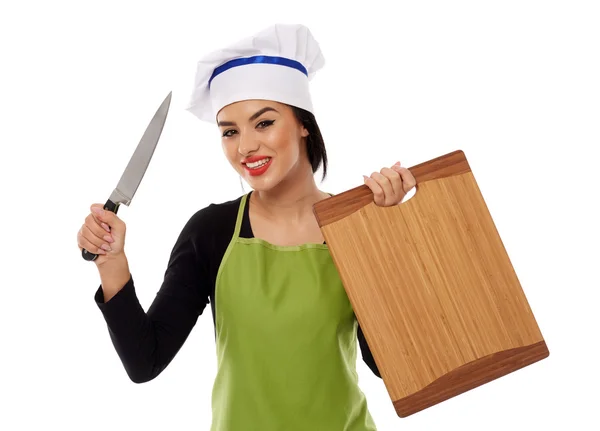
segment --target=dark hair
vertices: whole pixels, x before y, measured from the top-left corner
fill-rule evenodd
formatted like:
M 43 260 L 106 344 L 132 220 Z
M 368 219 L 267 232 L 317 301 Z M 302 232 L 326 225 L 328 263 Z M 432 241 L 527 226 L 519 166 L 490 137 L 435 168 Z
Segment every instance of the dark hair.
M 311 165 L 313 173 L 317 171 L 321 164 L 323 165 L 323 173 L 322 180 L 325 179 L 327 172 L 327 154 L 323 138 L 319 127 L 315 117 L 312 113 L 303 109 L 294 106 L 290 106 L 292 109 L 296 118 L 307 130 L 309 134 L 306 141 L 308 158 Z

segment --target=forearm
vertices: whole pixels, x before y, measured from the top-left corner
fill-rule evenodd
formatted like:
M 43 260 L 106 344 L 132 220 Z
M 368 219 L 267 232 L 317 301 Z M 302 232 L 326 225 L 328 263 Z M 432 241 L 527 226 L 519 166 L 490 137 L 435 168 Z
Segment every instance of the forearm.
M 95 299 L 105 318 L 112 342 L 130 379 L 136 383 L 148 382 L 158 376 L 172 360 L 185 341 L 203 308 L 201 304 L 195 303 L 194 299 L 181 290 L 182 285 L 177 285 L 176 293 L 168 293 L 169 287 L 166 283 L 158 294 L 147 312 L 142 307 L 136 294 L 133 279 L 130 274 L 124 284 L 115 277 L 107 279 L 106 290 L 111 289 L 115 292 L 109 301 L 104 300 L 104 287 L 98 288 Z M 107 283 L 114 283 L 114 289 Z
M 101 283 L 96 295 L 96 300 L 103 312 L 109 331 L 111 339 L 125 369 L 132 381 L 139 383 L 151 380 L 160 373 L 156 371 L 163 368 L 157 358 L 159 351 L 156 340 L 156 330 L 152 321 L 139 302 L 136 292 L 126 256 L 122 254 L 98 266 Z
M 209 302 L 209 291 L 212 279 L 207 270 L 208 257 L 199 258 L 198 251 L 205 252 L 199 245 L 197 237 L 210 238 L 202 228 L 212 223 L 202 221 L 203 212 L 199 212 L 184 228 L 173 248 L 161 287 L 146 313 L 136 294 L 136 288 L 125 256 L 112 256 L 99 266 L 101 285 L 96 291 L 95 300 L 106 321 L 113 344 L 131 380 L 139 384 L 151 380 L 157 376 L 168 366 L 184 343 L 199 317 Z M 147 292 L 148 286 L 142 286 Z
M 149 381 L 156 377 L 166 366 L 167 358 L 175 353 L 169 352 L 168 340 L 160 341 L 163 337 L 149 315 L 144 310 L 140 303 L 136 294 L 133 279 L 129 279 L 122 288 L 117 290 L 109 302 L 101 306 L 108 328 L 110 337 L 114 347 L 128 375 L 133 382 L 140 383 Z M 101 301 L 102 289 L 98 289 L 97 300 Z
M 112 260 L 106 262 L 98 267 L 103 295 L 104 302 L 107 302 L 115 296 L 125 285 L 131 277 L 128 261 L 124 253 L 122 255 Z

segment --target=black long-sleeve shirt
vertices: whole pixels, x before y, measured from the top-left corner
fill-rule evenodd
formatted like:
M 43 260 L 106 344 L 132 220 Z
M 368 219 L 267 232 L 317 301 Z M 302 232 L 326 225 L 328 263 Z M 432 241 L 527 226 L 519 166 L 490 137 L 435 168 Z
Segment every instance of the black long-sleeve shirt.
M 215 283 L 219 266 L 233 233 L 241 197 L 235 200 L 217 204 L 212 204 L 196 212 L 184 226 L 172 250 L 162 285 L 147 312 L 143 310 L 136 295 L 133 276 L 110 301 L 105 303 L 101 286 L 96 292 L 94 298 L 106 321 L 111 339 L 128 375 L 133 382 L 142 383 L 154 379 L 166 368 L 183 345 L 207 304 L 211 304 L 212 316 L 215 324 Z M 361 328 L 358 326 L 357 336 L 363 359 L 375 375 L 381 377 Z M 240 233 L 240 237 L 253 238 L 249 217 L 248 205 L 246 205 Z

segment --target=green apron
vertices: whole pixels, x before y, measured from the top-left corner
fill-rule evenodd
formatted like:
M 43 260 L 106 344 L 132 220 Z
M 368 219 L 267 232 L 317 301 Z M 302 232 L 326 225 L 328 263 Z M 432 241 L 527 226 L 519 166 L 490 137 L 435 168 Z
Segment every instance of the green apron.
M 376 427 L 367 407 L 365 396 L 359 388 L 356 370 L 357 348 L 357 322 L 352 308 L 326 244 L 305 244 L 298 246 L 277 246 L 257 238 L 248 239 L 239 237 L 245 207 L 249 194 L 242 196 L 234 232 L 218 271 L 215 288 L 216 330 L 218 369 L 212 395 L 213 431 L 374 431 Z

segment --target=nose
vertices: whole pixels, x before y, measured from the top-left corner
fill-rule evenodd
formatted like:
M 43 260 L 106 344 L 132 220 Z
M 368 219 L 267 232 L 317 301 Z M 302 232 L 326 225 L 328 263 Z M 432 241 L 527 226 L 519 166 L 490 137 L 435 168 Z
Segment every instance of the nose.
M 261 144 L 251 135 L 247 134 L 240 134 L 238 150 L 238 153 L 245 157 L 246 157 L 257 151 Z

